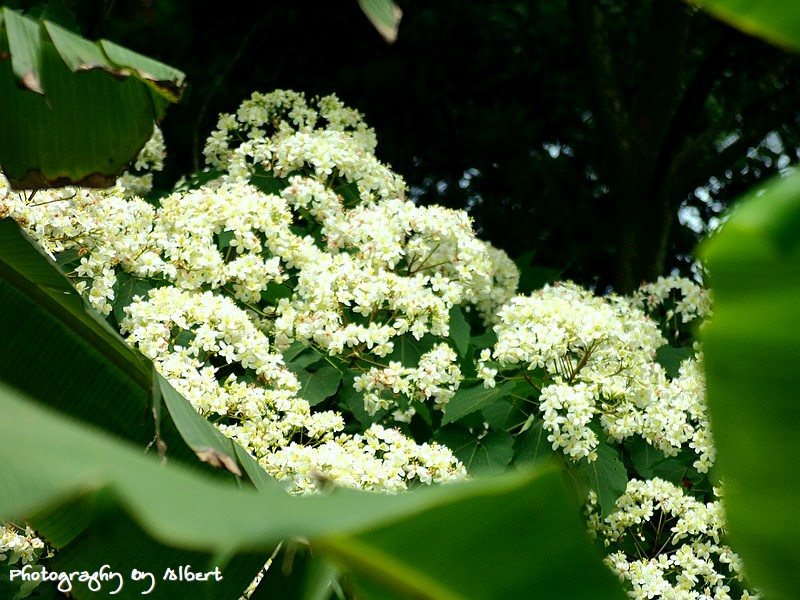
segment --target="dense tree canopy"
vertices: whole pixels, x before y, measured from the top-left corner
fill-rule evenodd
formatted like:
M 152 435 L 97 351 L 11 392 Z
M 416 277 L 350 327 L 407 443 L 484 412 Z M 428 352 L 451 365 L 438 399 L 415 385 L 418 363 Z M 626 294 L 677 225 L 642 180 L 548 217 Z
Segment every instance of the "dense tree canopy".
M 97 0 L 93 2 L 66 2 L 87 38 L 106 36 L 185 70 L 191 84 L 181 105 L 172 109 L 164 125 L 170 158 L 162 185 L 170 185 L 179 174 L 202 166 L 202 143 L 220 113 L 229 111 L 253 89 L 292 88 L 311 94 L 337 93 L 345 102 L 361 109 L 379 134 L 378 155 L 406 177 L 415 199 L 469 209 L 481 235 L 515 255 L 533 250 L 535 264 L 553 268 L 580 282 L 626 291 L 677 266 L 686 272 L 698 233 L 679 224 L 679 212 L 699 231 L 742 191 L 795 159 L 799 61 L 783 52 L 733 30 L 678 0 L 580 2 L 576 0 L 400 3 L 405 13 L 397 43 L 386 45 L 353 2 L 319 3 L 265 2 L 255 14 L 249 4 L 235 0 L 224 11 L 183 3 Z

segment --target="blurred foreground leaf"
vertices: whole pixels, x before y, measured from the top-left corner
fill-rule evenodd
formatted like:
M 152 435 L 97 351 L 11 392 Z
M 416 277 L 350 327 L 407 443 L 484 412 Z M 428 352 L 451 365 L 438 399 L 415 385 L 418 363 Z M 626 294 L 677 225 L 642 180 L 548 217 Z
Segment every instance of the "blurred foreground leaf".
M 796 51 L 800 50 L 800 4 L 794 0 L 689 0 L 720 19 L 747 33 L 761 37 L 773 43 Z
M 800 499 L 800 436 L 796 435 L 800 424 L 800 249 L 800 172 L 775 181 L 744 199 L 718 234 L 702 249 L 709 268 L 715 306 L 713 319 L 703 331 L 708 392 L 713 430 L 718 452 L 718 472 L 722 476 L 732 545 L 743 557 L 747 576 L 770 600 L 796 598 L 800 583 L 800 514 L 797 509 Z
M 276 490 L 235 489 L 174 464 L 160 465 L 157 461 L 99 431 L 40 408 L 14 390 L 0 386 L 0 403 L 4 416 L 0 428 L 0 519 L 30 519 L 34 526 L 46 524 L 48 514 L 70 503 L 80 503 L 84 527 L 78 541 L 104 535 L 111 523 L 117 524 L 105 543 L 124 543 L 145 536 L 165 546 L 222 557 L 243 553 L 269 553 L 280 539 L 303 536 L 317 549 L 374 586 L 405 598 L 496 598 L 499 591 L 511 598 L 527 593 L 549 598 L 622 598 L 619 586 L 604 568 L 586 536 L 577 507 L 569 497 L 560 473 L 552 467 L 528 470 L 491 479 L 449 485 L 390 496 L 335 489 L 331 495 L 297 498 Z M 103 544 L 95 544 L 93 553 L 81 553 L 81 560 L 107 562 Z M 189 585 L 172 597 L 197 597 Z M 569 575 L 577 570 L 581 577 Z

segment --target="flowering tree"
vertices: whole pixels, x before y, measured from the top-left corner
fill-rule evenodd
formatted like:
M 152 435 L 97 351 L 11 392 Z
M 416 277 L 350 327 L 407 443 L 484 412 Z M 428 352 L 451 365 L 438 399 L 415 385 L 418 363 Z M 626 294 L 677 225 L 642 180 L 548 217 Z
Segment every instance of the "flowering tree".
M 729 543 L 706 395 L 702 348 L 694 337 L 711 310 L 710 297 L 696 283 L 670 276 L 644 285 L 631 296 L 597 295 L 568 281 L 548 283 L 529 295 L 517 295 L 518 270 L 503 252 L 476 238 L 466 214 L 437 207 L 420 208 L 407 200 L 404 181 L 374 157 L 375 136 L 360 114 L 330 96 L 308 100 L 300 93 L 253 94 L 235 113 L 221 116 L 204 149 L 208 165 L 153 202 L 142 199 L 152 183 L 146 170 L 161 167 L 164 149 L 158 130 L 114 189 L 60 189 L 33 196 L 4 189 L 0 203 L 3 328 L 8 334 L 0 370 L 4 378 L 46 403 L 157 453 L 165 468 L 110 439 L 36 408 L 11 388 L 0 388 L 7 419 L 0 427 L 3 459 L 2 531 L 3 591 L 21 599 L 49 572 L 55 585 L 35 592 L 90 597 L 97 589 L 69 575 L 98 561 L 154 570 L 173 561 L 226 562 L 226 583 L 205 590 L 214 597 L 265 597 L 288 588 L 299 597 L 476 597 L 518 596 L 535 589 L 549 597 L 620 597 L 623 591 L 600 569 L 577 525 L 577 503 L 583 504 L 585 526 L 630 598 L 757 598 L 744 579 L 743 563 Z M 90 366 L 114 388 L 119 410 L 111 410 L 105 389 L 79 397 L 32 378 L 48 351 L 61 356 L 52 378 L 59 382 Z M 19 318 L 28 308 L 47 322 L 32 329 L 50 342 L 35 362 L 26 353 L 32 325 Z M 407 550 L 425 537 L 446 549 L 432 557 Z M 785 251 L 793 229 L 778 224 L 769 230 Z M 485 557 L 468 549 L 474 535 L 489 552 Z M 16 586 L 11 578 L 27 570 L 40 574 Z M 192 590 L 161 587 L 157 595 L 194 594 Z M 132 547 L 108 546 L 108 538 L 136 540 Z M 520 472 L 485 481 L 478 476 L 509 470 Z M 565 559 L 544 563 L 558 545 Z M 776 212 L 793 215 L 791 202 Z M 587 577 L 567 576 L 578 566 Z M 285 494 L 311 496 L 304 503 Z
M 158 374 L 255 464 L 296 494 L 317 493 L 337 486 L 390 493 L 550 459 L 562 464 L 574 481 L 574 492 L 585 499 L 589 530 L 612 551 L 607 560 L 635 597 L 681 591 L 694 597 L 710 586 L 718 597 L 746 597 L 738 558 L 724 542 L 724 521 L 707 473 L 715 457 L 703 395 L 704 383 L 690 328 L 710 310 L 707 297 L 694 283 L 664 278 L 631 297 L 599 297 L 568 282 L 549 285 L 529 296 L 514 296 L 518 273 L 505 254 L 476 238 L 464 213 L 407 202 L 403 180 L 374 158 L 375 136 L 358 114 L 330 96 L 307 101 L 300 93 L 253 94 L 234 114 L 222 115 L 206 146 L 208 171 L 184 181 L 154 206 L 137 196 L 148 186 L 143 176 L 124 175 L 115 189 L 55 191 L 45 201 L 7 193 L 2 208 L 59 263 L 79 293 L 142 354 L 153 361 Z M 229 454 L 193 448 L 200 459 L 238 471 Z M 137 167 L 160 163 L 163 149 L 157 136 L 144 150 Z

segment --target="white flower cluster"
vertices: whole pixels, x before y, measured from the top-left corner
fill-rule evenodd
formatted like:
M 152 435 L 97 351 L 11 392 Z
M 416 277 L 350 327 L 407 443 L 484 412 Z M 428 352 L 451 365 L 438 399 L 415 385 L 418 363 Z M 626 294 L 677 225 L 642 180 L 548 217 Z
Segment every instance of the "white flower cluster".
M 152 188 L 153 178 L 152 172 L 163 170 L 166 151 L 162 130 L 155 124 L 153 134 L 140 151 L 135 160 L 133 166 L 118 177 L 115 186 L 119 193 L 127 197 L 146 195 Z
M 448 344 L 440 343 L 431 350 L 421 355 L 417 367 L 405 367 L 399 362 L 391 361 L 388 367 L 380 368 L 373 367 L 355 378 L 354 386 L 357 391 L 363 391 L 365 408 L 368 415 L 374 415 L 377 411 L 391 409 L 398 394 L 402 394 L 407 397 L 433 400 L 435 409 L 443 410 L 447 402 L 453 395 L 461 380 L 461 371 L 455 362 L 458 357 Z M 417 410 L 412 406 L 408 406 L 404 410 L 396 409 L 393 415 L 396 421 L 408 422 Z
M 632 296 L 632 303 L 643 310 L 655 320 L 664 324 L 666 332 L 676 339 L 679 335 L 681 327 L 711 316 L 711 301 L 709 292 L 690 279 L 677 276 L 659 277 L 656 282 L 642 285 Z
M 246 313 L 229 298 L 210 292 L 196 293 L 169 286 L 149 291 L 149 299 L 138 299 L 125 309 L 126 315 L 121 326 L 129 341 L 154 360 L 159 371 L 204 415 L 217 422 L 220 430 L 250 451 L 267 471 L 278 479 L 291 481 L 293 492 L 310 492 L 319 484 L 322 476 L 338 484 L 371 490 L 398 491 L 414 480 L 430 483 L 464 476 L 463 468 L 446 448 L 433 444 L 417 444 L 395 431 L 374 426 L 362 435 L 343 435 L 344 421 L 341 415 L 332 411 L 312 412 L 307 401 L 297 397 L 299 385 L 294 374 L 286 368 L 281 357 L 272 353 L 266 335 L 255 327 Z M 219 381 L 218 368 L 211 364 L 215 359 L 218 364 L 239 366 L 244 375 L 231 374 Z
M 357 437 L 342 434 L 343 417 L 330 411 L 311 411 L 307 402 L 298 400 L 296 379 L 282 367 L 278 354 L 297 341 L 307 343 L 338 360 L 341 368 L 356 370 L 355 386 L 363 393 L 365 409 L 373 414 L 378 407 L 392 409 L 388 418 L 407 423 L 416 412 L 411 402 L 427 402 L 441 411 L 462 379 L 456 354 L 444 339 L 449 333 L 449 310 L 455 305 L 474 306 L 487 320 L 512 295 L 518 279 L 517 269 L 504 253 L 477 239 L 464 212 L 418 207 L 402 198 L 406 184 L 373 157 L 374 136 L 355 111 L 344 108 L 334 96 L 318 99 L 313 110 L 300 95 L 278 92 L 246 101 L 235 115 L 224 115 L 206 150 L 212 164 L 229 172 L 199 188 L 173 192 L 155 208 L 137 197 L 127 198 L 121 190 L 50 192 L 42 203 L 7 193 L 0 205 L 53 255 L 73 251 L 79 262 L 70 274 L 98 311 L 121 318 L 121 308 L 130 303 L 121 324 L 131 343 L 158 362 L 159 368 L 202 414 L 218 416 L 220 428 L 243 444 L 275 475 L 301 480 L 315 465 L 336 470 L 338 479 L 358 486 L 395 488 L 401 479 L 436 481 L 464 475 L 463 467 L 444 447 L 390 443 L 371 429 Z M 390 358 L 398 342 L 426 337 L 426 348 L 408 365 Z M 363 460 L 399 467 L 398 456 L 406 456 L 403 478 L 396 472 L 363 478 L 363 473 L 381 471 Z M 252 373 L 253 380 L 230 377 L 218 376 L 222 362 Z M 344 476 L 342 449 L 357 447 L 360 467 L 349 458 L 350 476 Z M 270 180 L 270 194 L 242 179 L 244 173 Z M 144 290 L 155 287 L 148 298 L 130 297 L 130 282 Z M 278 449 L 298 462 L 272 463 Z M 248 153 L 257 146 L 266 163 Z M 237 167 L 236 157 L 245 157 L 246 171 Z M 383 440 L 370 451 L 372 437 Z
M 149 256 L 149 237 L 155 212 L 153 207 L 138 198 L 129 201 L 117 194 L 94 190 L 68 188 L 40 191 L 31 199 L 26 199 L 23 195 L 10 192 L 6 189 L 6 194 L 0 201 L 0 214 L 5 214 L 16 220 L 43 248 L 52 257 L 67 250 L 74 250 L 81 259 L 75 270 L 78 291 L 87 294 L 92 305 L 103 314 L 110 314 L 115 296 L 114 287 L 117 281 L 115 267 L 131 269 L 136 273 L 134 257 Z M 5 186 L 5 181 L 0 179 L 0 192 Z
M 596 494 L 590 494 L 587 524 L 590 532 L 608 548 L 617 548 L 604 560 L 628 587 L 628 595 L 633 599 L 721 600 L 758 598 L 756 594 L 741 589 L 743 579 L 740 558 L 724 543 L 725 519 L 720 501 L 702 503 L 685 494 L 681 488 L 658 478 L 645 481 L 630 480 L 624 494 L 616 501 L 615 510 L 604 519 L 598 515 Z
M 679 376 L 670 380 L 655 359 L 656 350 L 665 343 L 656 323 L 629 300 L 616 296 L 598 297 L 570 282 L 548 285 L 527 297 L 516 296 L 499 311 L 499 321 L 494 327 L 498 339 L 493 351 L 484 350 L 478 363 L 478 373 L 487 386 L 494 386 L 498 370 L 520 369 L 541 382 L 538 408 L 553 449 L 560 449 L 573 460 L 595 460 L 598 435 L 592 425 L 599 424 L 608 440 L 618 443 L 637 434 L 668 456 L 675 456 L 686 444 L 699 456 L 693 465 L 701 472 L 707 472 L 715 458 L 704 397 L 705 385 L 698 357 L 683 361 Z
M 20 561 L 24 564 L 33 564 L 37 562 L 45 550 L 45 543 L 27 526 L 23 529 L 10 523 L 0 523 L 0 562 L 14 564 Z

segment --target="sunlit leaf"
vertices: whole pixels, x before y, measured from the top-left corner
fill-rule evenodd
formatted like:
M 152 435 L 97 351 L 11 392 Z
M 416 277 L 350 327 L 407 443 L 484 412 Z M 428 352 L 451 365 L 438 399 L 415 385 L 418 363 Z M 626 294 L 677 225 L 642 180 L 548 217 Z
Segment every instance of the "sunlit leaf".
M 748 579 L 769 598 L 794 598 L 800 585 L 800 551 L 796 542 L 800 532 L 797 507 L 800 496 L 800 470 L 796 461 L 800 451 L 800 403 L 796 400 L 800 382 L 800 189 L 800 174 L 796 173 L 772 183 L 741 201 L 720 232 L 703 248 L 714 298 L 714 319 L 702 330 L 710 412 L 718 454 L 717 471 L 724 481 L 725 502 L 732 545 L 743 558 Z

